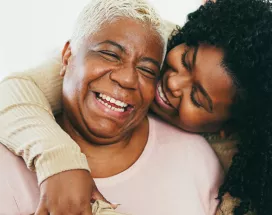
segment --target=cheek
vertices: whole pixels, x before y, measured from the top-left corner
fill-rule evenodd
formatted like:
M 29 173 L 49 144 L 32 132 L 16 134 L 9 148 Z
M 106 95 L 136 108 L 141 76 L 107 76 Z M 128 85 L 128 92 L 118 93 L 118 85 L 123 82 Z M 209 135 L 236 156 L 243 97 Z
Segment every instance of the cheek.
M 156 81 L 154 80 L 149 79 L 145 78 L 141 78 L 140 83 L 140 93 L 143 101 L 142 102 L 142 106 L 144 106 L 147 110 L 153 101 L 155 96 L 156 86 Z
M 196 130 L 200 127 L 202 123 L 201 124 L 201 119 L 198 114 L 198 113 L 188 108 L 183 108 L 183 110 L 179 112 L 179 115 L 180 125 L 186 129 L 187 130 Z
M 104 63 L 99 60 L 86 60 L 84 64 L 80 67 L 78 67 L 79 69 L 79 73 L 81 74 L 81 78 L 83 82 L 86 80 L 89 82 L 90 82 L 99 78 L 103 76 L 110 71 L 114 69 L 110 67 Z
M 186 130 L 193 132 L 201 132 L 206 129 L 205 128 L 212 120 L 213 116 L 208 113 L 206 113 L 202 110 L 193 106 L 189 103 L 187 101 L 187 103 L 183 101 L 182 105 L 180 106 L 179 115 L 180 127 Z
M 65 101 L 66 105 L 68 105 L 74 109 L 79 109 L 78 104 L 82 102 L 88 92 L 88 88 L 89 78 L 86 74 L 85 69 L 84 67 L 79 67 L 79 65 L 75 71 L 75 67 L 69 67 L 64 77 L 63 82 L 63 100 Z
M 226 119 L 224 116 L 224 119 L 221 115 L 211 114 L 201 109 L 195 108 L 190 105 L 185 105 L 180 109 L 179 114 L 179 125 L 182 129 L 193 132 L 216 132 L 221 129 Z

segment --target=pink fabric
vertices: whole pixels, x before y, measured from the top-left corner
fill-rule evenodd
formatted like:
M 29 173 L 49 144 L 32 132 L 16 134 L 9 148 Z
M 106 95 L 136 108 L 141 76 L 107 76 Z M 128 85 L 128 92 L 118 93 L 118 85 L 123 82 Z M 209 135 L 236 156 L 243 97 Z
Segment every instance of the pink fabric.
M 21 158 L 14 155 L 10 152 L 7 148 L 0 144 L 0 207 L 0 215 L 28 215 L 34 213 L 39 201 L 39 190 L 37 185 L 37 181 L 35 173 L 29 171 L 26 166 L 24 162 Z
M 167 214 L 176 215 L 214 215 L 218 203 L 215 199 L 217 195 L 219 185 L 222 181 L 223 175 L 221 167 L 215 154 L 206 141 L 200 136 L 183 132 L 152 117 L 149 117 L 150 135 L 145 149 L 139 159 L 127 170 L 117 175 L 107 178 L 99 179 L 95 179 L 97 185 L 101 192 L 112 202 L 121 204 L 117 211 L 128 214 L 137 215 L 163 215 Z M 2 146 L 0 148 L 0 169 L 1 173 L 0 194 L 0 214 L 10 215 L 15 215 L 20 214 L 25 215 L 34 212 L 39 199 L 37 183 L 35 175 L 27 170 L 22 160 L 14 156 Z

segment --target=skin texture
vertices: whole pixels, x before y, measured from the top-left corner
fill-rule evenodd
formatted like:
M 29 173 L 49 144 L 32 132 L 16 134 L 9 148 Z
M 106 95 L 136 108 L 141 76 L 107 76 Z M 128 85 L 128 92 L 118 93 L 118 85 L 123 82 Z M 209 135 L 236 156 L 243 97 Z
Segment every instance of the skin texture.
M 63 67 L 61 73 L 64 77 L 64 106 L 67 113 L 62 121 L 64 128 L 80 146 L 82 150 L 87 156 L 89 164 L 92 168 L 92 177 L 85 171 L 75 170 L 61 173 L 46 180 L 41 186 L 42 200 L 40 206 L 45 211 L 58 209 L 60 214 L 68 208 L 63 206 L 66 201 L 73 205 L 76 212 L 83 210 L 82 214 L 91 214 L 88 203 L 92 193 L 94 199 L 105 199 L 96 188 L 92 178 L 93 177 L 107 177 L 122 172 L 135 162 L 143 150 L 144 146 L 135 143 L 140 142 L 145 143 L 147 136 L 147 121 L 143 119 L 154 97 L 156 89 L 155 85 L 160 70 L 153 63 L 140 61 L 143 56 L 152 58 L 160 62 L 159 50 L 160 44 L 153 43 L 159 39 L 148 37 L 142 32 L 142 37 L 137 36 L 141 30 L 132 23 L 126 21 L 122 25 L 129 24 L 126 28 L 120 28 L 116 21 L 111 26 L 119 29 L 116 34 L 110 33 L 111 28 L 105 27 L 101 34 L 96 34 L 83 45 L 88 49 L 82 49 L 78 56 L 73 56 L 68 42 L 63 51 Z M 204 45 L 198 47 L 195 64 L 191 71 L 182 64 L 182 55 L 188 50 L 185 60 L 186 65 L 191 65 L 193 60 L 194 48 L 182 44 L 171 50 L 167 56 L 164 71 L 164 75 L 161 81 L 165 94 L 172 107 L 166 108 L 160 107 L 156 101 L 152 105 L 152 110 L 167 121 L 185 130 L 192 131 L 216 131 L 220 129 L 225 121 L 230 117 L 229 110 L 235 91 L 230 76 L 221 64 L 223 55 L 221 50 Z M 93 101 L 95 97 L 93 91 L 109 95 L 132 105 L 134 108 L 129 116 L 121 119 L 100 110 Z M 197 90 L 193 97 L 201 106 L 195 105 L 190 96 L 192 87 L 196 82 L 207 91 L 213 102 L 211 111 L 209 104 L 201 92 Z M 125 53 L 115 46 L 107 43 L 98 44 L 107 40 L 113 40 L 126 49 Z M 136 127 L 135 132 L 141 133 L 141 139 L 135 138 L 130 132 Z M 112 153 L 116 153 L 115 162 L 110 162 L 109 158 Z M 61 180 L 61 177 L 70 178 L 72 182 Z M 152 73 L 139 69 L 144 67 L 149 69 Z M 64 199 L 61 203 L 56 204 L 58 198 Z M 132 31 L 137 28 L 137 35 Z M 81 196 L 73 196 L 76 192 Z M 128 31 L 129 26 L 134 28 Z M 100 148 L 96 145 L 105 145 Z M 66 195 L 70 191 L 72 195 Z M 45 199 L 51 199 L 50 203 Z M 154 48 L 144 49 L 151 46 Z M 59 191 L 53 193 L 54 189 Z M 85 193 L 84 190 L 91 190 Z M 150 31 L 148 35 L 153 35 Z M 73 120 L 73 125 L 69 122 Z M 72 187 L 68 191 L 67 187 Z
M 42 183 L 40 187 L 40 201 L 37 209 L 35 215 L 62 214 L 77 214 L 92 215 L 92 213 L 90 205 L 91 199 L 100 199 L 105 201 L 104 197 L 100 193 L 97 189 L 93 180 L 90 176 L 90 172 L 83 170 L 73 170 L 69 171 L 66 171 L 55 175 L 49 178 Z
M 91 176 L 87 171 L 75 170 L 60 173 L 45 180 L 41 186 L 41 199 L 36 214 L 40 215 L 51 214 L 91 214 L 90 202 L 97 199 L 104 199 L 96 187 L 92 177 L 108 177 L 124 171 L 136 161 L 144 149 L 148 136 L 148 120 L 145 118 L 149 107 L 154 98 L 157 79 L 159 75 L 159 68 L 162 61 L 163 47 L 157 34 L 150 27 L 129 18 L 121 18 L 117 20 L 103 24 L 100 31 L 90 37 L 82 44 L 82 48 L 77 55 L 73 55 L 72 50 L 68 42 L 63 49 L 63 67 L 61 73 L 64 77 L 63 94 L 64 114 L 58 118 L 60 126 L 81 146 L 82 152 L 86 154 L 89 164 L 92 168 Z M 130 111 L 119 115 L 97 102 L 96 93 L 102 93 L 122 101 L 131 105 Z
M 109 28 L 106 24 L 102 26 L 103 31 L 98 32 L 88 41 L 83 45 L 79 54 L 75 57 L 71 56 L 70 63 L 64 76 L 63 93 L 63 105 L 69 119 L 73 122 L 73 126 L 85 139 L 94 144 L 111 144 L 124 139 L 127 139 L 129 132 L 142 122 L 155 95 L 155 87 L 162 59 L 162 47 L 157 36 L 152 31 L 145 27 L 128 19 L 121 19 L 112 23 Z M 130 110 L 118 117 L 107 110 L 101 110 L 95 101 L 96 93 L 101 93 L 122 101 L 130 105 Z M 120 48 L 110 44 L 109 40 L 118 44 Z M 70 58 L 70 56 L 65 56 L 65 58 Z M 69 52 L 70 47 L 66 50 Z
M 156 86 L 156 81 L 159 74 L 160 66 L 162 59 L 163 46 L 160 44 L 158 36 L 151 30 L 146 27 L 143 28 L 142 24 L 128 19 L 119 19 L 108 26 L 101 26 L 104 30 L 97 33 L 88 41 L 82 46 L 88 48 L 82 50 L 81 54 L 74 57 L 64 56 L 71 59 L 64 77 L 63 93 L 64 115 L 64 128 L 79 145 L 85 155 L 86 154 L 90 166 L 92 166 L 92 177 L 106 177 L 114 175 L 123 171 L 133 164 L 138 158 L 144 149 L 148 135 L 148 123 L 145 117 L 147 113 L 148 109 L 154 98 Z M 100 92 L 111 97 L 117 99 L 130 105 L 130 109 L 118 115 L 97 101 L 97 96 Z M 121 49 L 107 42 L 109 40 L 113 41 L 123 48 Z M 69 46 L 67 50 L 69 53 Z
M 157 96 L 151 108 L 154 112 L 168 122 L 190 132 L 214 132 L 220 130 L 228 119 L 230 119 L 230 107 L 233 102 L 233 99 L 235 95 L 235 88 L 233 85 L 232 79 L 226 70 L 222 65 L 223 54 L 220 49 L 210 46 L 202 44 L 197 47 L 189 47 L 183 44 L 181 44 L 172 49 L 168 54 L 166 58 L 166 64 L 164 70 L 163 69 L 164 74 L 159 84 L 162 88 L 169 105 L 162 105 L 160 101 L 161 99 Z M 209 100 L 205 94 L 208 93 Z M 204 90 L 206 93 L 201 92 Z
M 252 207 L 260 214 L 271 214 L 271 193 L 268 189 L 271 181 L 271 175 L 269 168 L 271 161 L 271 120 L 271 101 L 270 97 L 271 93 L 271 65 L 269 64 L 271 57 L 271 52 L 269 40 L 271 32 L 266 29 L 271 29 L 271 15 L 270 10 L 271 6 L 267 1 L 267 6 L 252 0 L 240 1 L 231 0 L 227 1 L 218 1 L 217 6 L 210 3 L 198 11 L 188 17 L 189 22 L 185 26 L 180 33 L 184 35 L 180 37 L 182 42 L 186 41 L 192 44 L 197 44 L 204 42 L 218 47 L 222 47 L 228 55 L 225 59 L 227 65 L 240 82 L 243 91 L 248 91 L 250 96 L 241 95 L 241 100 L 236 103 L 236 120 L 240 122 L 236 129 L 240 137 L 239 152 L 235 156 L 233 160 L 233 164 L 219 193 L 219 198 L 228 192 L 235 197 L 239 197 L 242 203 L 239 207 L 235 209 L 235 214 L 244 214 Z M 226 106 L 222 106 L 221 110 L 216 108 L 221 119 L 216 121 L 207 113 L 200 114 L 199 117 L 208 118 L 206 125 L 201 124 L 196 117 L 198 112 L 195 110 L 195 115 L 188 112 L 182 117 L 183 110 L 179 108 L 179 104 L 184 103 L 185 99 L 190 102 L 188 94 L 188 86 L 192 86 L 192 80 L 202 80 L 201 78 L 194 79 L 187 74 L 188 79 L 182 87 L 176 87 L 179 83 L 167 83 L 173 77 L 178 75 L 180 80 L 182 69 L 176 69 L 168 59 L 170 68 L 174 69 L 175 73 L 169 72 L 166 66 L 166 74 L 174 74 L 165 81 L 163 78 L 163 88 L 170 103 L 174 108 L 152 109 L 165 119 L 175 125 L 183 129 L 191 131 L 217 131 L 224 127 L 224 121 L 229 119 L 229 103 L 235 93 L 235 89 L 231 86 L 229 80 L 220 67 L 220 61 L 215 54 L 214 58 L 219 62 L 213 62 L 211 69 L 218 69 L 218 73 L 212 73 L 221 76 L 222 80 L 217 80 L 209 86 L 205 87 L 206 91 L 210 90 L 209 94 L 215 97 L 214 92 L 218 93 L 220 89 L 212 90 L 207 88 L 214 88 L 218 85 L 227 91 L 225 99 Z M 199 70 L 192 71 L 194 78 L 203 73 Z M 218 55 L 222 55 L 221 50 L 215 49 Z M 203 100 L 198 96 L 198 102 Z M 213 102 L 219 99 L 213 97 Z M 171 116 L 165 116 L 168 111 Z M 211 61 L 205 60 L 205 64 Z M 176 114 L 172 109 L 176 108 Z M 181 55 L 179 55 L 179 62 L 181 59 Z M 234 13 L 234 11 L 239 11 L 239 13 Z M 251 20 L 249 23 L 245 20 Z M 211 71 L 205 70 L 210 73 Z M 186 102 L 187 105 L 191 104 Z
M 120 40 L 115 38 L 123 38 L 123 35 L 111 35 L 114 41 L 122 44 L 129 52 L 128 54 L 120 53 L 119 49 L 109 43 L 98 46 L 96 44 L 108 39 L 110 28 L 105 28 L 105 38 L 97 33 L 86 46 L 89 50 L 82 50 L 80 57 L 73 57 L 69 43 L 67 43 L 63 51 L 63 68 L 60 74 L 65 75 L 64 84 L 64 100 L 66 112 L 71 112 L 76 114 L 67 114 L 64 118 L 64 128 L 80 146 L 83 152 L 87 155 L 89 164 L 92 168 L 92 177 L 107 177 L 123 171 L 136 161 L 143 149 L 144 145 L 126 143 L 145 142 L 147 123 L 138 126 L 137 133 L 141 133 L 142 140 L 136 139 L 129 135 L 131 129 L 142 121 L 153 98 L 155 93 L 156 78 L 159 72 L 154 65 L 148 62 L 143 65 L 140 61 L 140 66 L 148 67 L 157 74 L 153 76 L 137 69 L 137 75 L 133 71 L 133 67 L 137 67 L 137 62 L 142 53 L 148 54 L 148 50 L 144 50 L 142 44 L 148 42 L 146 36 L 144 41 L 135 38 L 135 47 L 124 39 Z M 152 103 L 152 110 L 169 122 L 185 130 L 194 131 L 215 131 L 221 128 L 224 121 L 229 118 L 229 110 L 235 91 L 230 77 L 221 65 L 222 57 L 222 50 L 203 45 L 198 48 L 195 66 L 190 72 L 182 63 L 182 55 L 189 50 L 185 59 L 187 65 L 192 64 L 194 48 L 187 47 L 183 44 L 176 47 L 167 55 L 162 82 L 164 91 L 172 107 L 164 109 L 158 105 L 156 101 Z M 44 196 L 53 201 L 47 202 L 44 197 L 40 208 L 53 207 L 66 211 L 67 207 L 55 203 L 59 196 L 74 196 L 66 194 L 69 190 L 63 188 L 69 186 L 73 194 L 77 192 L 82 195 L 76 200 L 61 198 L 73 205 L 81 207 L 72 207 L 79 211 L 83 208 L 84 213 L 90 214 L 88 201 L 92 192 L 95 197 L 92 199 L 104 199 L 97 189 L 89 173 L 81 170 L 75 170 L 62 173 L 57 177 L 73 178 L 72 184 L 67 185 L 63 183 L 61 179 L 54 176 L 45 181 L 40 188 Z M 91 95 L 93 91 L 108 94 L 112 97 L 116 97 L 135 106 L 135 110 L 126 118 L 121 121 L 97 109 L 92 101 L 95 96 Z M 209 108 L 208 103 L 202 93 L 196 91 L 195 100 L 203 106 L 199 107 L 192 102 L 190 97 L 193 83 L 199 83 L 209 94 L 213 102 L 213 112 Z M 116 142 L 110 149 L 101 148 L 90 146 L 89 142 L 106 145 Z M 110 162 L 109 158 L 111 153 L 116 153 L 115 162 Z M 133 38 L 133 32 L 128 30 L 127 40 Z M 121 55 L 121 60 L 117 60 L 111 54 Z M 59 189 L 58 195 L 53 194 L 53 189 Z M 148 57 L 153 56 L 159 60 L 159 56 L 151 53 Z M 74 68 L 82 68 L 74 73 Z M 99 152 L 101 156 L 97 157 L 95 151 Z M 73 120 L 73 126 L 68 122 Z M 91 190 L 91 192 L 84 192 L 84 190 Z M 133 26 L 131 22 L 128 27 Z M 150 92 L 145 94 L 142 92 Z M 118 25 L 113 27 L 118 28 Z

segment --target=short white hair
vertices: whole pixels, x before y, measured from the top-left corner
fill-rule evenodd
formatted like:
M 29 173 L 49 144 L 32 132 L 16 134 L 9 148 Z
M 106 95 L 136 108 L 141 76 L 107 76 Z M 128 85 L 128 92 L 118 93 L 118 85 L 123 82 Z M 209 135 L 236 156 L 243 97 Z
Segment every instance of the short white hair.
M 166 52 L 167 40 L 167 36 L 164 30 L 165 26 L 163 21 L 159 15 L 153 7 L 145 0 L 91 0 L 89 4 L 86 5 L 80 14 L 76 22 L 70 42 L 71 44 L 72 51 L 75 55 L 85 40 L 87 38 L 99 30 L 103 23 L 111 21 L 118 17 L 126 17 L 141 21 L 141 22 L 149 24 L 158 34 L 164 47 L 163 60 Z

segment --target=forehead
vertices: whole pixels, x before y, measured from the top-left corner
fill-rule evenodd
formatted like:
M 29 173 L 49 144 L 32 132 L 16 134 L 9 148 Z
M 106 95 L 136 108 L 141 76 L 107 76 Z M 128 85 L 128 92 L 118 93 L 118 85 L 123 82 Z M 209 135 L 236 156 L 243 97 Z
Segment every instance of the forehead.
M 235 88 L 233 84 L 233 81 L 231 77 L 228 73 L 226 69 L 222 66 L 222 62 L 224 55 L 222 50 L 218 48 L 205 45 L 200 45 L 198 49 L 198 53 L 197 54 L 195 67 L 197 76 L 197 80 L 206 90 L 210 96 L 213 102 L 215 108 L 218 107 L 218 108 L 223 107 L 228 104 L 232 104 L 233 98 L 235 94 Z
M 90 37 L 87 42 L 91 46 L 106 40 L 110 40 L 115 42 L 119 44 L 127 50 L 129 55 L 133 53 L 131 52 L 136 52 L 140 54 L 150 55 L 160 61 L 162 57 L 163 53 L 163 44 L 161 39 L 159 35 L 148 23 L 144 23 L 134 19 L 126 17 L 116 18 L 112 21 L 103 23 L 97 32 Z

